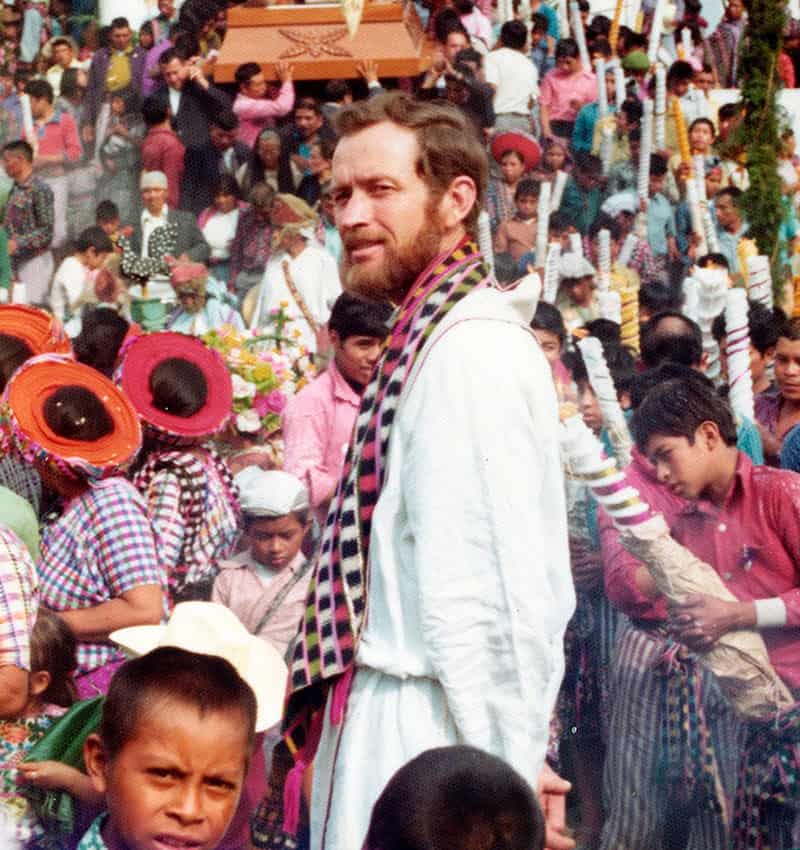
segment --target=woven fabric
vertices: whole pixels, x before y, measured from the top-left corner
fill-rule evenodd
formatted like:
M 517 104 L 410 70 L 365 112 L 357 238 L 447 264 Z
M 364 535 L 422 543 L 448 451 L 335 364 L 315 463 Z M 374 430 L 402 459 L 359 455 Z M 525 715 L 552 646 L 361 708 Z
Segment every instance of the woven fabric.
M 286 741 L 299 763 L 313 756 L 316 734 L 311 734 L 313 712 L 323 704 L 329 686 L 344 673 L 351 673 L 356 647 L 365 616 L 371 519 L 386 475 L 386 459 L 391 429 L 402 390 L 415 362 L 438 324 L 463 297 L 488 283 L 489 272 L 474 242 L 463 242 L 452 254 L 438 258 L 418 280 L 396 315 L 387 348 L 364 395 L 336 497 L 327 518 L 319 558 L 310 585 L 306 612 L 301 622 L 290 672 L 290 692 L 284 723 Z

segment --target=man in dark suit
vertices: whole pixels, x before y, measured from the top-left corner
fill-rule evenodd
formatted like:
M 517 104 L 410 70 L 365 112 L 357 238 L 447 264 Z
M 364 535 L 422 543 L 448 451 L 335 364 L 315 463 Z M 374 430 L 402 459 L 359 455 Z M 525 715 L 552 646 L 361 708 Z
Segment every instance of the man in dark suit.
M 143 172 L 140 183 L 141 193 L 144 208 L 139 220 L 135 224 L 130 238 L 120 237 L 119 243 L 122 248 L 121 271 L 125 276 L 142 285 L 147 285 L 150 296 L 169 300 L 174 297 L 169 280 L 170 271 L 169 262 L 172 258 L 183 258 L 193 261 L 206 263 L 210 256 L 210 248 L 198 227 L 194 216 L 190 213 L 168 208 L 166 202 L 168 184 L 166 176 L 161 172 Z
M 98 49 L 94 54 L 89 71 L 87 88 L 84 100 L 84 108 L 82 126 L 82 136 L 85 143 L 90 144 L 94 141 L 96 122 L 103 104 L 110 93 L 130 88 L 137 92 L 141 91 L 142 78 L 144 70 L 146 51 L 132 45 L 132 31 L 126 18 L 117 17 L 110 24 L 110 46 Z
M 211 117 L 209 131 L 209 141 L 205 146 L 187 149 L 184 160 L 185 168 L 181 183 L 181 194 L 180 207 L 197 215 L 212 203 L 215 184 L 219 176 L 226 174 L 236 179 L 238 171 L 250 158 L 250 150 L 247 145 L 237 139 L 239 120 L 231 110 L 224 110 Z
M 182 52 L 173 47 L 165 51 L 159 59 L 159 67 L 166 86 L 157 90 L 152 96 L 170 107 L 172 125 L 186 149 L 201 148 L 210 142 L 209 129 L 212 117 L 220 112 L 231 110 L 231 102 L 226 94 L 212 85 L 203 74 L 199 66 L 190 58 L 182 56 Z

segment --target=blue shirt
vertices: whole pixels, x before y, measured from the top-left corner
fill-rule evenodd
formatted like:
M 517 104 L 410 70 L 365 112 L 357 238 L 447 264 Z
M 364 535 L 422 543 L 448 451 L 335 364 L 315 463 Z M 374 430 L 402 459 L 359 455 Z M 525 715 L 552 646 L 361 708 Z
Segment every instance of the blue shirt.
M 595 127 L 599 117 L 599 103 L 596 101 L 582 107 L 578 113 L 571 138 L 571 143 L 574 150 L 584 152 L 591 152 Z M 615 105 L 609 104 L 608 109 L 609 113 L 615 113 Z
M 658 193 L 650 198 L 647 210 L 647 239 L 654 257 L 666 256 L 668 252 L 667 236 L 675 236 L 676 230 L 674 210 L 669 200 L 662 194 Z

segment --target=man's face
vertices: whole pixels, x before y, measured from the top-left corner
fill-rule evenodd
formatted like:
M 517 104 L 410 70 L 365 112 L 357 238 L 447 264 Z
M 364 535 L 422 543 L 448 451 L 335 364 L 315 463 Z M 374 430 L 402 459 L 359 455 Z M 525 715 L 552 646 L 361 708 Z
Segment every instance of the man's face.
M 800 341 L 792 341 L 785 337 L 780 337 L 775 352 L 774 371 L 777 385 L 783 398 L 794 403 L 800 402 Z
M 727 19 L 734 21 L 738 21 L 742 16 L 744 12 L 744 3 L 740 0 L 729 0 L 726 13 Z
M 126 742 L 119 753 L 109 762 L 103 755 L 91 755 L 100 749 L 92 738 L 87 744 L 89 767 L 94 788 L 105 795 L 109 816 L 102 833 L 109 850 L 166 850 L 171 847 L 189 850 L 214 850 L 223 837 L 235 811 L 244 781 L 248 758 L 248 736 L 243 717 L 239 711 L 208 711 L 201 715 L 195 706 L 171 700 L 159 710 L 146 711 L 138 723 L 134 737 Z
M 295 124 L 298 130 L 304 139 L 310 139 L 319 129 L 322 126 L 323 120 L 322 116 L 317 114 L 313 109 L 300 108 L 295 111 Z
M 148 212 L 155 216 L 160 215 L 166 202 L 167 190 L 159 187 L 149 187 L 141 190 L 141 194 L 143 203 Z
M 675 80 L 671 83 L 671 93 L 679 98 L 685 96 L 689 88 L 689 80 L 681 79 Z
M 128 27 L 112 28 L 110 38 L 112 47 L 114 50 L 121 51 L 126 50 L 131 41 L 132 35 L 132 30 Z
M 720 195 L 715 202 L 715 210 L 720 227 L 727 229 L 734 229 L 738 220 L 738 213 L 732 198 L 728 195 Z
M 55 63 L 65 69 L 69 67 L 73 59 L 73 52 L 71 47 L 66 44 L 57 44 L 53 51 L 53 56 Z
M 243 87 L 243 93 L 249 97 L 256 98 L 261 98 L 266 94 L 267 88 L 267 83 L 263 73 L 259 72 L 252 77 Z
M 158 4 L 157 4 L 160 14 L 166 18 L 171 20 L 175 13 L 175 5 L 174 0 L 158 0 Z
M 334 157 L 332 171 L 335 220 L 343 242 L 342 276 L 345 288 L 352 293 L 376 300 L 401 300 L 413 282 L 442 248 L 443 229 L 439 207 L 416 168 L 419 151 L 415 133 L 390 122 L 383 122 L 339 140 Z
M 565 291 L 573 302 L 580 306 L 586 306 L 591 303 L 592 295 L 592 275 L 578 278 L 565 279 L 562 285 Z
M 226 130 L 216 125 L 212 124 L 209 129 L 209 134 L 212 144 L 217 151 L 223 152 L 229 149 L 234 143 L 236 139 L 236 130 Z
M 452 64 L 455 60 L 456 56 L 460 50 L 468 48 L 470 46 L 468 38 L 462 32 L 452 32 L 448 34 L 444 47 L 444 53 L 447 60 Z
M 178 58 L 176 56 L 167 63 L 161 66 L 161 70 L 163 78 L 168 87 L 177 90 L 181 90 L 185 82 L 187 75 L 187 71 L 186 64 Z
M 45 97 L 36 97 L 30 96 L 30 104 L 32 117 L 36 120 L 47 116 L 51 105 Z
M 713 87 L 714 83 L 713 73 L 701 70 L 696 72 L 694 76 L 694 86 L 706 94 L 707 96 Z
M 679 497 L 690 501 L 698 499 L 708 485 L 706 469 L 708 462 L 708 451 L 698 432 L 692 444 L 685 436 L 671 436 L 656 434 L 649 439 L 646 448 L 646 455 L 655 468 L 657 479 Z
M 649 191 L 651 196 L 661 193 L 664 187 L 666 176 L 664 175 L 651 175 L 649 179 Z
M 336 365 L 342 375 L 354 383 L 365 386 L 370 381 L 374 367 L 380 356 L 383 345 L 383 340 L 377 337 L 361 335 L 348 336 L 343 342 L 335 331 L 331 331 L 331 338 L 334 348 L 334 353 Z
M 556 58 L 556 69 L 563 75 L 571 75 L 577 72 L 579 60 L 578 57 L 568 56 L 560 56 Z
M 22 155 L 12 152 L 4 152 L 2 155 L 4 169 L 9 178 L 13 180 L 18 179 L 24 170 L 25 160 Z

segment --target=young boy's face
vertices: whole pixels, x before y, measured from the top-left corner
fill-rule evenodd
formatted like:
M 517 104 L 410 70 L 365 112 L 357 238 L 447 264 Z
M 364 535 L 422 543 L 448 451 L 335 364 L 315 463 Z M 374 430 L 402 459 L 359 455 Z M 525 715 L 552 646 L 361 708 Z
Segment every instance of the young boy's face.
M 707 470 L 709 459 L 709 453 L 698 432 L 695 436 L 694 443 L 690 444 L 686 437 L 655 434 L 648 441 L 645 454 L 654 466 L 658 480 L 665 485 L 676 495 L 687 500 L 696 500 L 709 484 Z
M 602 428 L 602 415 L 597 398 L 588 380 L 582 380 L 577 383 L 578 395 L 578 402 L 582 418 L 587 427 L 591 429 L 595 434 L 599 434 Z
M 780 392 L 784 399 L 794 402 L 800 402 L 800 341 L 792 341 L 785 337 L 780 337 L 777 344 L 774 363 L 775 379 Z
M 528 195 L 523 195 L 516 200 L 516 208 L 521 218 L 527 220 L 534 218 L 537 214 L 538 200 L 538 196 L 530 194 Z
M 533 332 L 549 364 L 552 366 L 558 361 L 561 353 L 561 342 L 558 335 L 551 331 L 540 328 L 536 328 Z
M 163 700 L 140 720 L 135 734 L 112 760 L 107 760 L 99 737 L 93 734 L 87 742 L 85 752 L 88 772 L 97 791 L 105 794 L 109 817 L 103 829 L 103 838 L 109 850 L 213 850 L 221 841 L 236 810 L 248 763 L 248 731 L 242 715 L 235 711 L 217 711 L 202 715 L 192 704 Z
M 247 530 L 248 538 L 251 542 L 251 553 L 256 562 L 276 570 L 285 569 L 294 558 L 300 549 L 306 529 L 295 514 L 289 514 L 281 517 L 252 519 L 248 524 Z
M 665 175 L 651 175 L 649 179 L 649 191 L 651 196 L 661 193 L 663 189 L 665 180 Z

